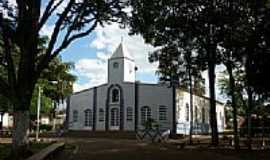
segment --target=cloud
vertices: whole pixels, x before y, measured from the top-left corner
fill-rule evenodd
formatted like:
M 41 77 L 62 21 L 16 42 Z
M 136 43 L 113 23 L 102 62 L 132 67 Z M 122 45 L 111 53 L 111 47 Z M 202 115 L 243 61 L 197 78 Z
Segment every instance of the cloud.
M 103 27 L 99 26 L 97 27 L 96 32 L 96 38 L 90 45 L 90 47 L 100 50 L 104 50 L 111 55 L 121 41 L 121 37 L 123 39 L 123 43 L 128 50 L 135 59 L 136 64 L 139 69 L 138 73 L 139 72 L 143 72 L 143 73 L 156 71 L 157 65 L 158 64 L 150 64 L 148 60 L 149 51 L 150 52 L 154 50 L 154 48 L 150 45 L 145 44 L 143 39 L 140 35 L 130 36 L 128 33 L 128 29 L 121 29 L 118 24 L 114 23 L 111 25 L 107 25 Z
M 78 91 L 92 87 L 98 85 L 105 83 L 106 83 L 107 77 L 107 62 L 104 61 L 100 59 L 82 59 L 75 63 L 75 73 L 78 77 L 87 79 L 86 80 L 86 82 L 82 83 L 76 82 L 74 85 L 74 90 L 75 92 Z
M 46 36 L 51 37 L 52 34 L 54 29 L 54 25 L 49 25 L 45 24 L 42 28 L 40 32 L 40 33 L 42 36 Z
M 17 4 L 16 0 L 8 0 L 8 1 L 11 5 L 16 6 Z
M 78 91 L 84 89 L 107 82 L 107 61 L 121 41 L 121 38 L 123 38 L 123 42 L 125 46 L 133 57 L 135 58 L 135 62 L 138 68 L 138 77 L 145 77 L 143 76 L 156 77 L 155 73 L 157 69 L 157 63 L 153 64 L 149 63 L 148 58 L 149 53 L 155 49 L 152 46 L 145 44 L 143 39 L 140 35 L 130 36 L 128 34 L 128 30 L 119 28 L 118 24 L 113 23 L 112 25 L 107 25 L 103 27 L 99 26 L 95 29 L 96 36 L 94 40 L 90 43 L 90 47 L 98 50 L 96 54 L 97 58 L 93 59 L 82 59 L 75 64 L 75 69 L 78 73 L 79 77 L 82 76 L 89 80 L 84 83 L 75 83 L 74 87 L 74 91 Z M 203 76 L 206 81 L 206 96 L 209 96 L 208 71 L 204 71 Z M 216 68 L 216 77 L 218 78 L 220 74 L 225 68 L 225 67 L 219 64 Z M 217 86 L 217 78 L 216 80 L 216 91 L 217 99 L 221 101 L 225 101 L 223 97 L 220 95 L 220 92 Z
M 134 58 L 136 65 L 138 68 L 138 74 L 146 74 L 153 77 L 157 68 L 157 64 L 153 64 L 149 63 L 148 58 L 149 53 L 155 49 L 152 46 L 145 44 L 143 39 L 140 35 L 130 36 L 128 33 L 128 29 L 121 29 L 118 24 L 114 23 L 110 25 L 105 25 L 104 27 L 98 26 L 95 31 L 96 36 L 94 40 L 89 44 L 89 48 L 90 47 L 97 50 L 96 57 L 95 59 L 82 59 L 75 63 L 75 69 L 79 76 L 83 76 L 89 80 L 87 82 L 80 84 L 77 82 L 74 86 L 74 91 L 78 91 L 84 89 L 103 83 L 107 83 L 107 61 L 117 47 L 120 43 L 123 38 L 123 44 Z

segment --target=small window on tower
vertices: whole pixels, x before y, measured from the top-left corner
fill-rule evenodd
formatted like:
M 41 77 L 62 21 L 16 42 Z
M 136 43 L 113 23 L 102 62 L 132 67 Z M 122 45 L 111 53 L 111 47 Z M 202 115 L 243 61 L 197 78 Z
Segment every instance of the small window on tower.
M 118 68 L 119 67 L 119 63 L 118 62 L 114 62 L 113 64 L 113 68 Z

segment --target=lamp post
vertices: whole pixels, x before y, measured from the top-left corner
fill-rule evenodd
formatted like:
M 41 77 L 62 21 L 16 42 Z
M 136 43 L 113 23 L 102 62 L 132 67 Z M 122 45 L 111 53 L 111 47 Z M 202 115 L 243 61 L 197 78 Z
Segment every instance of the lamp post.
M 41 93 L 42 91 L 40 86 L 38 86 L 38 92 L 37 107 L 37 120 L 36 135 L 36 141 L 39 141 L 39 135 L 40 121 L 40 114 L 41 100 Z M 53 84 L 58 84 L 58 81 L 48 81 Z M 54 129 L 55 127 L 55 117 L 54 119 Z
M 56 111 L 55 112 L 56 108 L 57 103 L 56 105 L 56 100 L 53 100 L 53 104 L 52 102 L 53 108 L 53 128 L 52 126 L 53 131 L 55 131 L 55 127 L 56 123 L 55 113 Z M 50 81 L 50 83 L 57 85 L 60 83 L 57 81 Z M 62 88 L 63 88 L 61 85 L 61 90 L 62 92 Z
M 37 120 L 36 135 L 36 140 L 38 143 L 39 139 L 39 128 L 40 118 L 39 120 L 40 116 L 40 107 L 41 99 L 40 101 L 41 97 L 41 88 L 39 85 L 38 89 L 38 93 L 37 106 Z

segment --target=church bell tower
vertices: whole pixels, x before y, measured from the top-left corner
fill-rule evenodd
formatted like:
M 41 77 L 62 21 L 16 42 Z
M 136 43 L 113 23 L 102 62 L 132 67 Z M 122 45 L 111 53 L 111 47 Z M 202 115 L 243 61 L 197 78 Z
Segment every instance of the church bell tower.
M 124 48 L 123 42 L 121 42 L 108 61 L 108 83 L 112 83 L 129 82 L 135 82 L 135 64 L 134 59 L 129 53 L 125 47 Z

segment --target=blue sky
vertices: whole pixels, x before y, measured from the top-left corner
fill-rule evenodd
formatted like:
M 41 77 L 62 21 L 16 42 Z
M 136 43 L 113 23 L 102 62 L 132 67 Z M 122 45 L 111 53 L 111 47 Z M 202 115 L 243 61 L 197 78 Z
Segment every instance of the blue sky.
M 75 41 L 65 50 L 60 55 L 63 61 L 69 62 L 73 62 L 75 64 L 75 68 L 71 72 L 77 76 L 77 80 L 74 85 L 74 92 L 79 91 L 99 84 L 106 83 L 107 79 L 107 60 L 119 44 L 121 42 L 121 38 L 123 38 L 123 42 L 125 46 L 133 56 L 137 65 L 139 69 L 136 76 L 137 80 L 146 82 L 153 83 L 157 82 L 157 77 L 155 74 L 156 64 L 150 64 L 148 61 L 148 52 L 153 51 L 153 47 L 145 44 L 142 37 L 138 36 L 128 36 L 128 29 L 120 29 L 117 23 L 113 23 L 110 25 L 105 25 L 104 27 L 98 26 L 95 31 L 88 36 Z M 52 33 L 56 19 L 55 15 L 54 17 L 50 18 L 48 22 L 42 29 L 40 33 L 42 35 L 46 35 L 50 37 Z M 63 1 L 63 5 L 58 8 L 58 12 L 62 12 L 68 1 Z M 42 2 L 42 11 L 44 11 L 45 6 L 48 1 L 44 0 Z M 15 0 L 9 0 L 14 4 L 16 4 Z M 64 35 L 61 35 L 57 38 L 61 39 Z
M 121 37 L 123 37 L 123 43 L 128 50 L 135 59 L 136 64 L 139 69 L 136 76 L 137 80 L 146 82 L 153 83 L 157 82 L 157 77 L 155 74 L 156 64 L 150 64 L 148 61 L 148 53 L 154 49 L 154 48 L 149 45 L 145 44 L 141 36 L 128 36 L 128 29 L 120 29 L 117 23 L 102 27 L 98 26 L 97 28 L 91 35 L 76 41 L 71 45 L 70 45 L 68 49 L 61 53 L 61 56 L 64 61 L 70 61 L 75 63 L 75 69 L 71 72 L 78 77 L 78 81 L 74 84 L 74 90 L 77 91 L 91 87 L 99 84 L 106 83 L 107 75 L 107 60 L 119 44 L 121 41 Z
M 119 44 L 123 37 L 123 43 L 127 49 L 130 53 L 135 58 L 135 62 L 138 69 L 136 76 L 136 79 L 145 82 L 152 83 L 156 83 L 158 78 L 155 73 L 157 67 L 157 63 L 151 65 L 148 61 L 148 53 L 154 50 L 152 46 L 145 44 L 143 39 L 140 35 L 132 36 L 128 36 L 128 29 L 120 29 L 117 23 L 113 23 L 110 25 L 106 25 L 103 27 L 99 26 L 88 36 L 80 39 L 74 42 L 65 50 L 60 55 L 63 61 L 69 62 L 73 62 L 75 64 L 75 68 L 71 72 L 77 76 L 77 80 L 74 85 L 74 90 L 75 92 L 107 82 L 107 60 Z M 55 17 L 52 17 L 45 26 L 41 30 L 40 34 L 50 36 L 53 30 L 55 21 Z M 68 1 L 63 1 L 63 5 L 59 7 L 58 12 L 62 11 Z M 43 11 L 48 0 L 43 0 L 42 7 L 42 11 Z M 208 83 L 207 72 L 204 72 L 203 75 Z M 225 100 L 219 95 L 219 91 L 217 91 L 217 97 L 221 100 Z M 219 71 L 225 68 L 220 66 L 216 68 Z M 16 0 L 9 0 L 12 4 L 16 4 Z M 61 35 L 58 37 L 61 39 Z M 207 89 L 208 84 L 206 84 Z M 219 77 L 219 74 L 216 75 Z
M 74 43 L 66 50 L 61 54 L 64 61 L 71 61 L 75 63 L 75 69 L 71 72 L 78 76 L 78 80 L 74 86 L 74 90 L 77 91 L 91 87 L 99 84 L 106 83 L 107 75 L 107 60 L 119 44 L 121 41 L 121 37 L 123 37 L 123 43 L 130 53 L 135 58 L 135 62 L 139 69 L 136 75 L 136 79 L 145 82 L 152 83 L 156 83 L 158 79 L 156 72 L 157 64 L 150 64 L 148 61 L 148 54 L 155 49 L 149 45 L 145 44 L 143 38 L 137 35 L 135 36 L 128 36 L 128 29 L 120 29 L 117 24 L 113 24 L 102 27 L 99 27 L 89 36 L 79 40 Z M 206 89 L 208 86 L 208 80 L 207 71 L 203 72 L 203 77 L 206 78 Z M 219 94 L 219 90 L 217 90 L 217 96 L 219 100 L 224 101 L 224 98 Z M 220 71 L 225 68 L 221 66 L 217 66 L 216 70 Z M 217 72 L 217 78 L 221 75 Z M 206 92 L 208 95 L 208 88 Z

